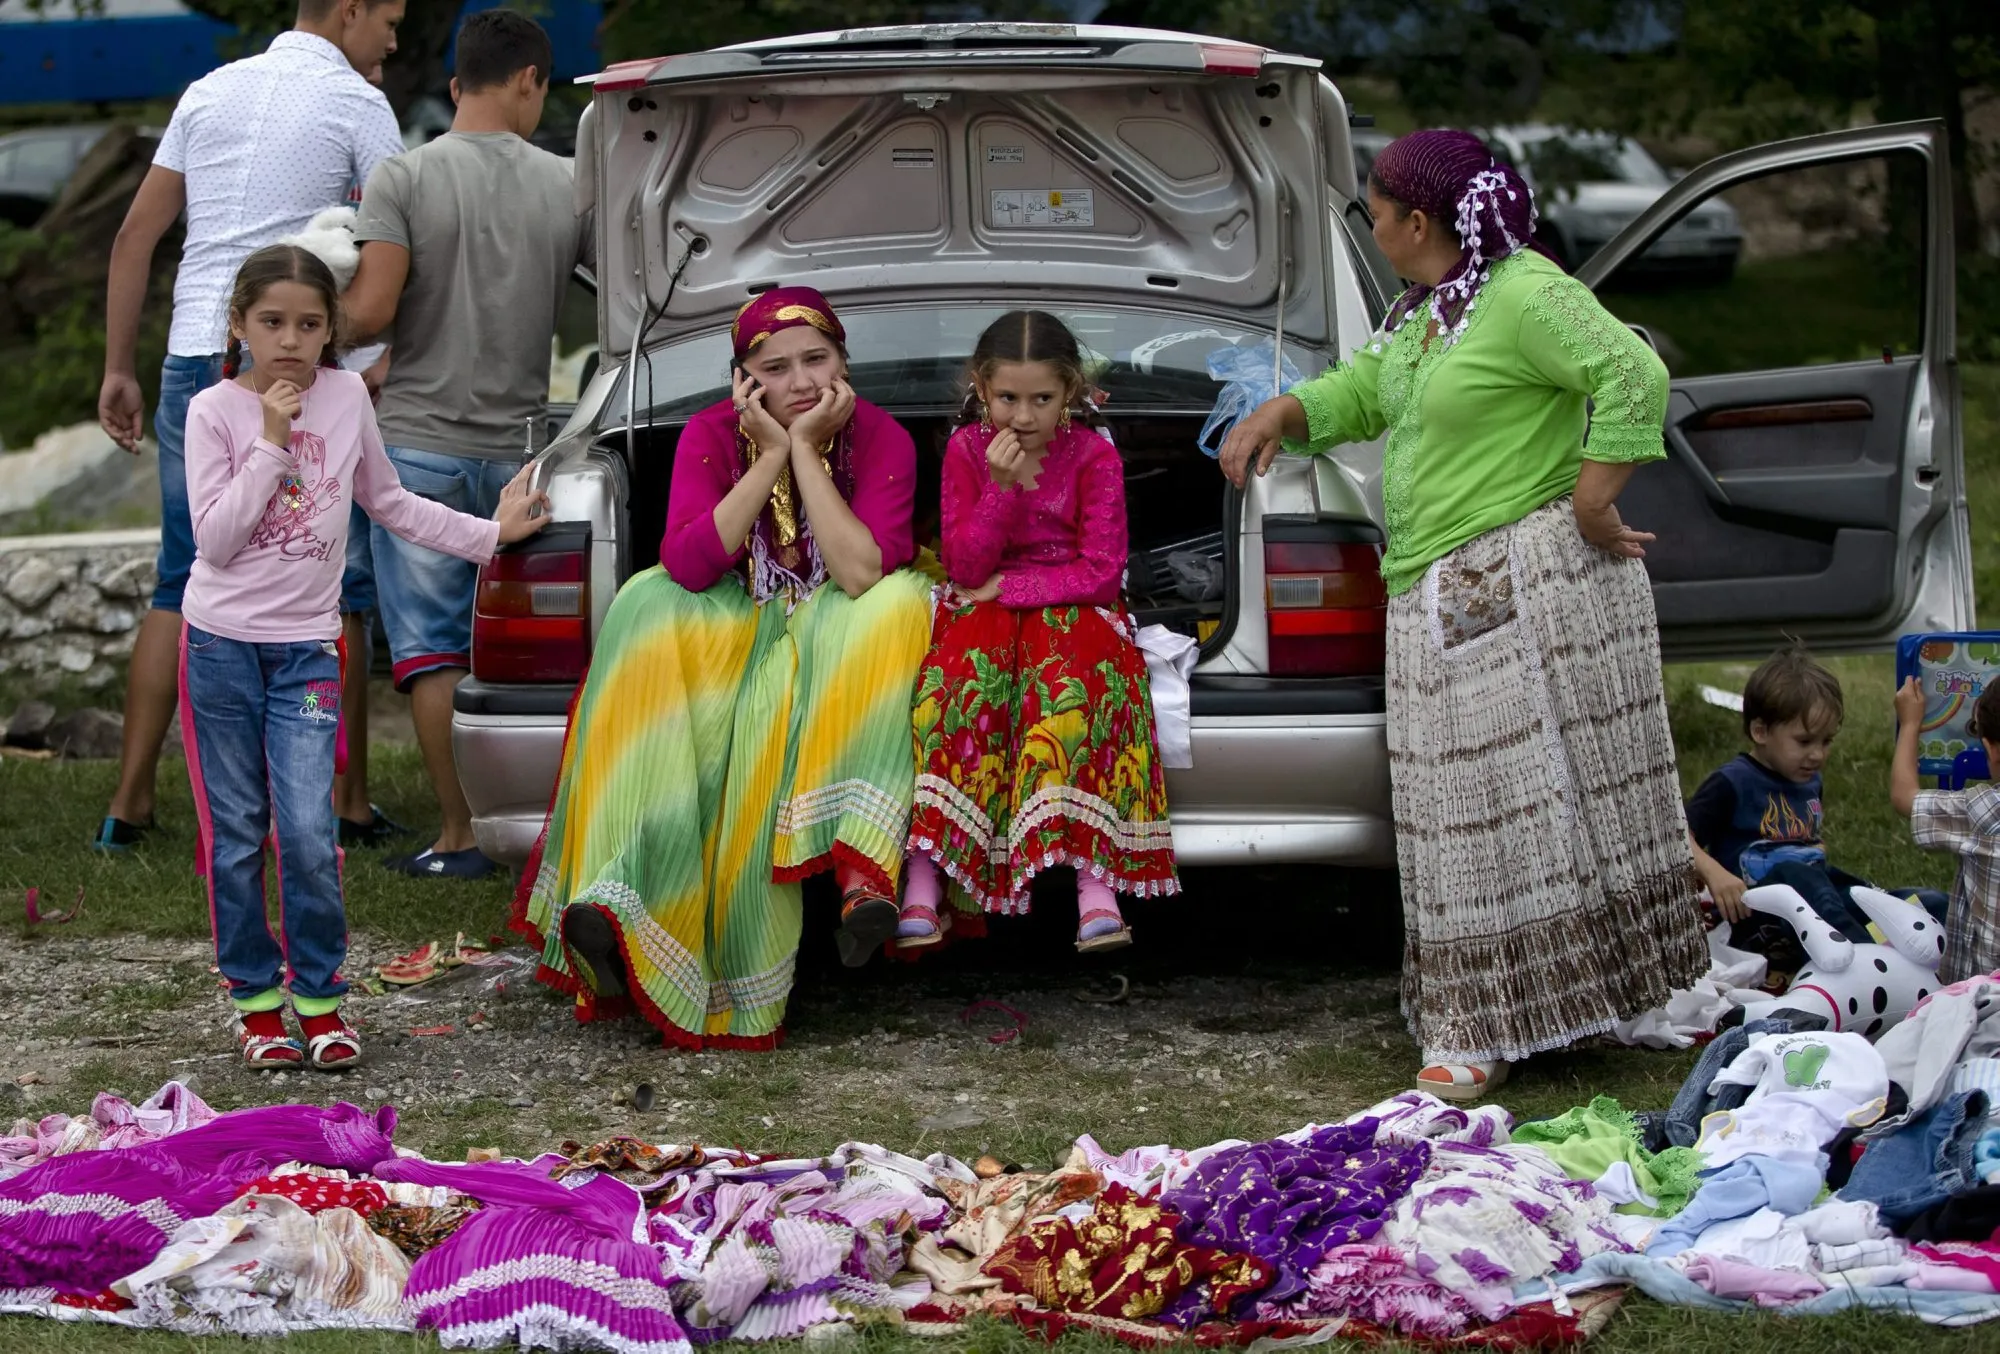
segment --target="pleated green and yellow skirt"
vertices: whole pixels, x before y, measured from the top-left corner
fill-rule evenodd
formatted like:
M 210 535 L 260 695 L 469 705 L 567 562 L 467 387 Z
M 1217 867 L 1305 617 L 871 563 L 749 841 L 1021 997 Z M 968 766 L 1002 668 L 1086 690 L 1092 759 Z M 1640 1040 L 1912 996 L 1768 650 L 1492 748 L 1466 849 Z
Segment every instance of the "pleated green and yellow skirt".
M 617 931 L 634 1005 L 672 1042 L 683 1046 L 772 1047 L 779 1041 L 801 933 L 801 880 L 839 863 L 895 897 L 915 781 L 910 694 L 931 631 L 927 580 L 908 570 L 889 575 L 858 599 L 826 584 L 788 613 L 782 600 L 756 604 L 732 576 L 702 593 L 688 592 L 655 566 L 631 578 L 614 599 L 572 712 L 557 790 L 542 840 L 528 863 L 514 911 L 513 927 L 543 949 L 538 978 L 577 997 L 583 1019 L 618 1014 L 622 1003 L 599 1000 L 561 934 L 562 912 L 572 904 L 595 904 Z

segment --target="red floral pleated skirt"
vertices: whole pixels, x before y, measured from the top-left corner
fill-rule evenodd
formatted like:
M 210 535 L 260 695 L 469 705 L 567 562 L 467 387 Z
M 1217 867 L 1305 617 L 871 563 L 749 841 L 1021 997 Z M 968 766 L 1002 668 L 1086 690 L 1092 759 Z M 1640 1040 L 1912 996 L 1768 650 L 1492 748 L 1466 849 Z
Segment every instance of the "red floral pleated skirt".
M 931 857 L 956 885 L 954 902 L 990 912 L 1025 914 L 1034 875 L 1053 866 L 1070 866 L 1131 897 L 1163 896 L 1179 891 L 1145 663 L 1126 617 L 1106 609 L 1078 605 L 1015 611 L 996 602 L 967 603 L 947 596 L 936 612 L 931 648 L 920 669 L 913 708 L 918 781 L 911 830 L 911 850 Z

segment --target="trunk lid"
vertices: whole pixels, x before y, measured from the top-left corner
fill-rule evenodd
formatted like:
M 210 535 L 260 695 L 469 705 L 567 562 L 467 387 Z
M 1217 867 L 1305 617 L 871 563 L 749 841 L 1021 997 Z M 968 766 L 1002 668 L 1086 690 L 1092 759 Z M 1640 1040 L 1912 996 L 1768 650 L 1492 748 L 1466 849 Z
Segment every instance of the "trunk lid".
M 814 284 L 840 304 L 962 300 L 991 305 L 1137 303 L 1275 329 L 1306 345 L 1328 346 L 1334 333 L 1325 277 L 1327 166 L 1346 162 L 1345 111 L 1313 61 L 1193 36 L 1082 25 L 956 25 L 827 33 L 614 67 L 600 75 L 578 139 L 578 198 L 599 208 L 600 343 L 608 361 L 623 359 L 643 324 L 647 346 L 723 328 L 750 295 L 777 284 Z

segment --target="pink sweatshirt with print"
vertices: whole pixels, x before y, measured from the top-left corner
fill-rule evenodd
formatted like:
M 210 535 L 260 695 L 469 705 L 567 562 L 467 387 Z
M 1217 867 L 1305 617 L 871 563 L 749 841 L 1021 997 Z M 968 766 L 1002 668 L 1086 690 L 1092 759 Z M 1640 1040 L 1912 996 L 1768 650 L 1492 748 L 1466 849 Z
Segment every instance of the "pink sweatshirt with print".
M 232 379 L 200 392 L 190 403 L 186 424 L 186 477 L 197 553 L 182 608 L 186 621 L 219 636 L 255 644 L 333 639 L 340 634 L 339 598 L 353 503 L 401 538 L 478 564 L 490 560 L 498 543 L 498 523 L 455 511 L 406 491 L 384 450 L 371 401 L 360 374 L 323 368 L 306 391 L 286 449 L 264 439 L 262 400 Z
M 1122 461 L 1115 447 L 1099 433 L 1077 425 L 1057 434 L 1046 451 L 1033 489 L 995 485 L 985 455 L 996 431 L 968 425 L 953 435 L 944 457 L 941 494 L 942 561 L 952 582 L 967 591 L 983 586 L 996 571 L 1003 576 L 998 601 L 1011 608 L 1030 609 L 1055 605 L 1111 605 L 1117 601 L 1127 564 L 1128 542 Z

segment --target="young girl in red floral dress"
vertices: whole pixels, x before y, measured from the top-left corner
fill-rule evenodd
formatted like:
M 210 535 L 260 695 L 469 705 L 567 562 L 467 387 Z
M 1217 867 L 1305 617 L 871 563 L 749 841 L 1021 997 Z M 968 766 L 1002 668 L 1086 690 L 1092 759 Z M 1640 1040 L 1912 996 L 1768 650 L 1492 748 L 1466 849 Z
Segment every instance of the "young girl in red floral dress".
M 1058 319 L 1041 311 L 1014 311 L 984 332 L 973 353 L 971 394 L 945 454 L 942 477 L 942 561 L 950 582 L 941 590 L 929 653 L 920 669 L 913 707 L 918 777 L 897 946 L 911 950 L 939 942 L 953 914 L 941 907 L 944 875 L 958 911 L 1025 914 L 1033 877 L 1049 867 L 1073 867 L 1077 881 L 1079 951 L 1109 950 L 1132 943 L 1116 895 L 1159 896 L 1179 892 L 1145 663 L 1119 599 L 1128 550 L 1122 463 L 1114 446 L 1095 429 L 1077 340 Z

